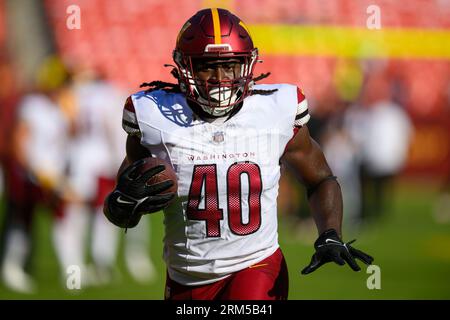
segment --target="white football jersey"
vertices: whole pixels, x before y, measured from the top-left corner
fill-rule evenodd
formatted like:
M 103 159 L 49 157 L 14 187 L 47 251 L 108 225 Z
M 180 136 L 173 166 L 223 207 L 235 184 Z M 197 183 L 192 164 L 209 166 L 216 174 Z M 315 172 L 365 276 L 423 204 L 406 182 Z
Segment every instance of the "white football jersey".
M 59 107 L 52 102 L 48 97 L 40 94 L 29 94 L 23 99 L 19 107 L 19 120 L 26 124 L 29 131 L 29 138 L 26 143 L 26 153 L 25 153 L 27 164 L 31 169 L 37 173 L 44 174 L 55 178 L 59 178 L 64 174 L 65 164 L 65 147 L 68 138 L 67 135 L 68 125 L 66 120 Z
M 228 120 L 220 119 L 208 123 L 196 116 L 188 105 L 184 95 L 160 90 L 148 92 L 138 92 L 128 99 L 124 110 L 123 127 L 128 134 L 140 136 L 142 144 L 155 156 L 169 162 L 177 173 L 178 181 L 178 198 L 164 211 L 165 219 L 164 258 L 168 267 L 169 276 L 177 282 L 186 285 L 200 285 L 214 282 L 261 261 L 275 252 L 278 247 L 277 220 L 277 200 L 280 171 L 279 162 L 289 140 L 293 137 L 296 127 L 304 125 L 309 119 L 306 100 L 296 86 L 284 84 L 271 85 L 256 85 L 253 89 L 277 91 L 269 95 L 253 95 L 246 98 L 241 109 Z

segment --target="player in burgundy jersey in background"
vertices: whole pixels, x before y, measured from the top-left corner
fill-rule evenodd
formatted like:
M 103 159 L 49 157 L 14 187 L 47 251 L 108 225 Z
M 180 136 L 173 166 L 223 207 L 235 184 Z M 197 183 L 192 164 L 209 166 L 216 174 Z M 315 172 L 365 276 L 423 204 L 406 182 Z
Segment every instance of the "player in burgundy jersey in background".
M 277 203 L 280 163 L 284 163 L 307 188 L 309 202 L 319 235 L 314 245 L 316 250 L 310 264 L 301 272 L 308 275 L 325 263 L 333 261 L 340 265 L 347 263 L 355 271 L 360 270 L 355 257 L 370 265 L 374 258 L 341 241 L 342 199 L 340 187 L 317 143 L 311 138 L 306 125 L 309 119 L 307 100 L 298 86 L 286 84 L 261 85 L 255 83 L 268 75 L 252 76 L 259 55 L 245 24 L 227 10 L 213 8 L 199 11 L 184 24 L 178 36 L 173 56 L 176 65 L 171 73 L 178 79 L 178 85 L 157 81 L 144 84 L 150 88 L 132 95 L 126 101 L 122 124 L 127 134 L 127 155 L 119 171 L 117 187 L 106 199 L 104 211 L 110 222 L 124 228 L 134 227 L 142 214 L 164 210 L 165 219 L 164 258 L 167 266 L 166 299 L 286 299 L 288 295 L 288 276 L 286 264 L 278 243 L 277 224 Z M 158 167 L 142 172 L 146 157 L 155 156 L 169 162 L 178 176 L 178 194 L 160 193 L 170 187 L 171 181 L 146 186 L 147 178 L 161 171 Z

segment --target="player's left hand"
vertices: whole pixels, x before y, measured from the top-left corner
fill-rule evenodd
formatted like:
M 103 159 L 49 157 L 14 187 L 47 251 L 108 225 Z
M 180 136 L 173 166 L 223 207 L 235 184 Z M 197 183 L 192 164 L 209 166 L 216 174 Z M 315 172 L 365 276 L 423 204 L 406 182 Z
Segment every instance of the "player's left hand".
M 356 240 L 344 243 L 340 238 L 335 229 L 331 229 L 322 233 L 315 242 L 314 245 L 316 251 L 311 260 L 310 264 L 301 271 L 302 274 L 308 274 L 316 270 L 325 263 L 334 262 L 339 265 L 343 265 L 346 263 L 355 271 L 360 271 L 360 268 L 356 262 L 355 258 L 360 260 L 369 265 L 373 262 L 374 258 L 367 254 L 357 249 L 353 248 L 350 244 Z

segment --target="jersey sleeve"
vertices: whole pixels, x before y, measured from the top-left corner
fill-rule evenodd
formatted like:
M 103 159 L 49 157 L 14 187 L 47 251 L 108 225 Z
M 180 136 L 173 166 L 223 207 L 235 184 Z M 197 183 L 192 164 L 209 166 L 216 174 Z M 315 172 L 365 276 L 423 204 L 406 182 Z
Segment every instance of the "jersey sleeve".
M 123 111 L 122 123 L 122 127 L 128 135 L 137 136 L 137 137 L 141 137 L 141 132 L 139 127 L 135 110 L 131 96 L 127 98 Z
M 294 126 L 298 128 L 303 126 L 304 125 L 309 121 L 310 117 L 308 109 L 308 103 L 306 98 L 302 91 L 297 86 L 297 108 Z

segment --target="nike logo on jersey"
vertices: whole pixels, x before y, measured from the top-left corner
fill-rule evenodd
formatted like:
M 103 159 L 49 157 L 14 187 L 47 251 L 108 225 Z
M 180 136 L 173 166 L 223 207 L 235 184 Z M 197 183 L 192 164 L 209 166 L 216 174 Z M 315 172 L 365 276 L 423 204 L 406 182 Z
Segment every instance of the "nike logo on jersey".
M 119 203 L 124 204 L 134 204 L 134 202 L 132 202 L 121 199 L 121 196 L 119 196 L 116 201 Z

